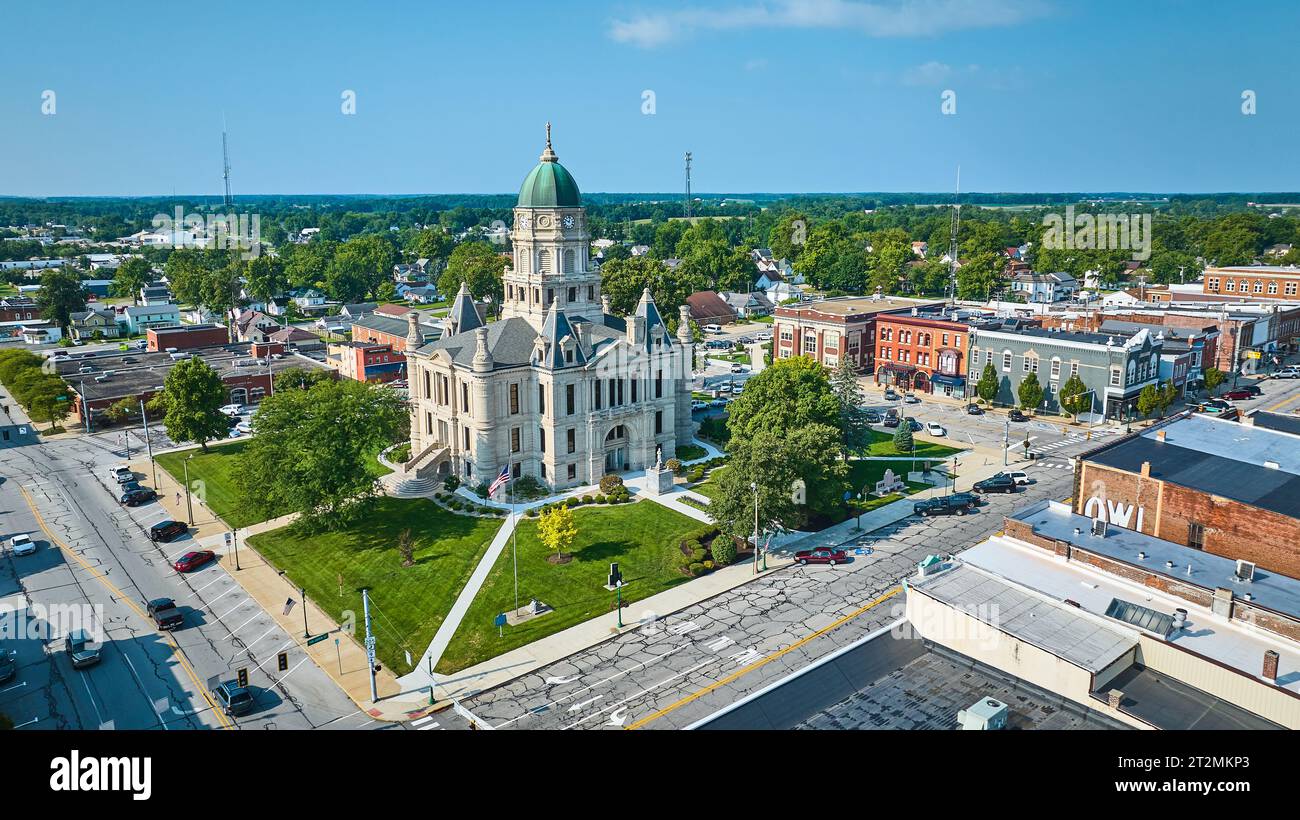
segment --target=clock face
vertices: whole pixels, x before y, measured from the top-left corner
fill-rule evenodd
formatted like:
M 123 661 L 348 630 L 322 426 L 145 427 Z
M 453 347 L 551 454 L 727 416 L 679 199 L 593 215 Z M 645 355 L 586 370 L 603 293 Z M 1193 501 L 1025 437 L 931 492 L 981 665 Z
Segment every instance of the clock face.
M 527 229 L 531 228 L 532 223 L 532 219 L 528 216 L 523 216 L 520 221 L 521 226 L 523 229 Z
M 563 226 L 566 228 L 572 228 L 575 223 L 575 219 L 573 215 L 567 215 L 563 217 Z

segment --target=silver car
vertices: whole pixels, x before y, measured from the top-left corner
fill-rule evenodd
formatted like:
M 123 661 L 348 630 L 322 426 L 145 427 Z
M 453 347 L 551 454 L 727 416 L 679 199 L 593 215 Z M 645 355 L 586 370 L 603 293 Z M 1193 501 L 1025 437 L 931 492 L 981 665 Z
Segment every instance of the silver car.
M 26 533 L 14 535 L 10 540 L 10 548 L 12 555 L 17 556 L 31 555 L 36 551 L 37 547 L 35 542 Z
M 93 640 L 89 634 L 81 630 L 70 632 L 65 638 L 65 648 L 74 669 L 82 669 L 97 664 L 101 659 L 101 648 L 99 643 Z

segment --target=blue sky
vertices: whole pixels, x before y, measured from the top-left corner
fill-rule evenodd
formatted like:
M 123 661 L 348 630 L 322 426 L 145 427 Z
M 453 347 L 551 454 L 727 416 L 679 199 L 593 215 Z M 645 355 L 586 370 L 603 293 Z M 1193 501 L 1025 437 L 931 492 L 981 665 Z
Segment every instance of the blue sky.
M 1241 10 L 1214 2 L 1027 0 L 679 0 L 311 3 L 225 1 L 215 4 L 22 3 L 6 10 L 0 50 L 0 195 L 143 195 L 220 192 L 222 117 L 229 125 L 234 193 L 503 193 L 515 190 L 543 147 L 545 121 L 553 121 L 555 149 L 585 191 L 677 191 L 684 150 L 694 152 L 694 190 L 706 192 L 950 191 L 960 163 L 963 191 L 1292 191 L 1300 188 L 1294 141 L 1300 125 L 1300 94 L 1291 65 L 1300 4 L 1259 2 Z M 1242 115 L 1242 92 L 1255 91 L 1257 114 Z M 944 90 L 956 93 L 956 115 L 940 113 Z M 356 114 L 340 113 L 344 91 L 356 92 Z M 41 112 L 44 91 L 55 93 L 53 116 Z M 641 113 L 646 90 L 654 92 L 655 114 Z

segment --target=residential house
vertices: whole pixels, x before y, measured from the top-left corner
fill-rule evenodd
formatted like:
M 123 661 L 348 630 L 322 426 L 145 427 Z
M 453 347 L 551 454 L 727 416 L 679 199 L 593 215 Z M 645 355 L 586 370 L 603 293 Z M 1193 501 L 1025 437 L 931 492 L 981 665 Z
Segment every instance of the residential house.
M 1026 302 L 1041 303 L 1052 303 L 1071 299 L 1078 290 L 1078 284 L 1074 277 L 1064 272 L 1047 273 L 1043 274 L 1030 271 L 1021 271 L 1012 276 L 1011 287 L 1012 292 L 1022 294 Z
M 718 295 L 730 306 L 739 318 L 750 319 L 769 315 L 775 307 L 763 292 L 759 291 L 745 293 L 741 292 L 722 292 Z
M 375 312 L 377 305 L 373 302 L 364 303 L 346 304 L 340 309 L 339 315 L 351 319 L 359 318 L 365 315 Z
M 630 250 L 631 256 L 635 257 L 644 255 L 649 253 L 651 249 L 646 245 L 633 245 Z
M 83 289 L 87 294 L 88 300 L 96 300 L 108 297 L 113 294 L 113 279 L 86 279 L 81 281 L 81 285 Z
M 405 293 L 403 298 L 410 302 L 417 304 L 429 304 L 442 301 L 442 296 L 438 293 L 437 289 L 433 284 L 424 286 L 409 288 Z
M 111 309 L 104 310 L 89 308 L 88 310 L 71 313 L 69 330 L 73 339 L 80 341 L 87 341 L 97 339 L 109 339 L 118 338 L 120 334 L 120 329 L 115 312 Z
M 249 310 L 242 310 L 233 318 L 237 341 L 263 344 L 267 342 L 270 335 L 281 328 L 280 321 L 265 313 Z
M 692 294 L 685 299 L 690 311 L 690 318 L 701 325 L 716 324 L 721 325 L 735 322 L 737 317 L 733 308 L 714 291 L 701 291 Z
M 281 328 L 269 334 L 266 343 L 283 345 L 285 349 L 303 352 L 325 348 L 325 343 L 319 336 L 301 328 L 291 326 Z
M 41 318 L 41 309 L 34 299 L 24 296 L 0 298 L 0 322 L 14 322 L 37 319 Z
M 139 295 L 140 304 L 147 306 L 164 305 L 171 303 L 174 299 L 168 287 L 160 283 L 156 282 L 141 288 Z
M 928 243 L 924 241 L 912 241 L 911 245 L 912 253 L 921 259 L 926 259 L 928 252 Z
M 123 312 L 126 322 L 128 335 L 136 335 L 143 334 L 149 327 L 160 327 L 180 324 L 180 314 L 179 307 L 172 303 L 156 305 L 135 305 L 127 306 Z

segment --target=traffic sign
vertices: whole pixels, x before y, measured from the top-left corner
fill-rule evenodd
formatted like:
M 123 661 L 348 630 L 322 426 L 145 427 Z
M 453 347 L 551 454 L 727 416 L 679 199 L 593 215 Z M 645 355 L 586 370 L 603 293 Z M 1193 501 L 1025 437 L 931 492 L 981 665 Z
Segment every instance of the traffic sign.
M 500 627 L 506 625 L 507 621 L 507 617 L 504 613 L 500 613 L 494 618 L 493 625 Z
M 325 640 L 330 636 L 327 634 L 321 634 L 310 638 L 306 641 L 306 645 L 310 646 Z M 336 644 L 338 643 L 338 639 L 336 637 Z

